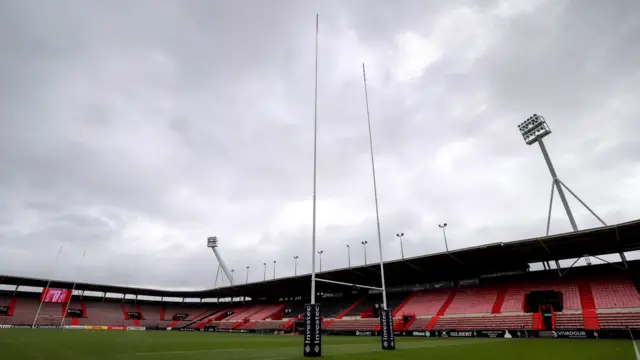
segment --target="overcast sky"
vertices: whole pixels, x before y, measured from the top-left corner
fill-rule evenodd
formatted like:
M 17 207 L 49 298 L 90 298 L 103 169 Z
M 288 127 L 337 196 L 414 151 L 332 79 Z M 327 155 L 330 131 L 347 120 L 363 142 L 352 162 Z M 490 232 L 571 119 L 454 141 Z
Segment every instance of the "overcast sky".
M 293 275 L 293 255 L 299 255 L 299 273 L 310 272 L 315 14 L 320 13 L 318 96 L 318 248 L 324 250 L 323 269 L 347 266 L 346 244 L 352 244 L 351 263 L 363 264 L 362 240 L 369 240 L 367 260 L 377 261 L 375 215 L 361 64 L 366 62 L 385 260 L 401 257 L 397 232 L 403 232 L 406 257 L 445 250 L 439 223 L 446 222 L 450 249 L 544 235 L 551 179 L 538 147 L 525 145 L 516 126 L 534 113 L 545 115 L 554 133 L 545 140 L 561 179 L 610 224 L 640 218 L 640 180 L 640 100 L 640 4 L 635 0 L 407 1 L 60 1 L 11 0 L 0 2 L 0 274 L 6 274 L 168 288 L 212 288 L 217 264 L 205 245 L 207 236 L 218 235 L 225 260 L 243 281 L 248 264 L 250 282 L 263 280 L 263 262 L 269 262 L 268 277 L 273 276 L 273 260 L 277 261 L 277 276 Z M 556 197 L 551 230 L 554 234 L 571 230 L 564 211 Z M 600 224 L 571 198 L 579 228 L 592 228 Z M 64 246 L 58 268 L 53 269 L 59 246 Z

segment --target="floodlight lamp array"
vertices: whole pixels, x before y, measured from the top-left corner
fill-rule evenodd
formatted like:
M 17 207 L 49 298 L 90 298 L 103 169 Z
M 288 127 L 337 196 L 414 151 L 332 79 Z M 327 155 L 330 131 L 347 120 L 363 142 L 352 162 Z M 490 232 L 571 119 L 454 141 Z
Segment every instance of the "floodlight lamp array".
M 526 144 L 530 145 L 534 143 L 548 135 L 551 134 L 551 130 L 543 116 L 535 114 L 525 121 L 518 126 L 519 130 L 521 133 Z
M 215 248 L 218 247 L 218 238 L 214 236 L 215 237 L 208 237 L 207 240 L 207 247 L 211 248 Z

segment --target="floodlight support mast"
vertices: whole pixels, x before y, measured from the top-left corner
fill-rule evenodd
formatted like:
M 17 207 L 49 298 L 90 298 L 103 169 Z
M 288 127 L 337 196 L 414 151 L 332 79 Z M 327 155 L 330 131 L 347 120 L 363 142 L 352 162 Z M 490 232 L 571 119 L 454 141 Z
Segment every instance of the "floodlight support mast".
M 564 208 L 567 215 L 573 231 L 577 231 L 578 228 L 564 192 L 554 167 L 547 150 L 545 145 L 543 139 L 538 139 L 537 141 L 549 170 L 552 177 L 553 185 L 557 191 Z M 550 224 L 550 211 L 547 224 L 547 235 L 548 235 Z M 551 198 L 550 203 L 550 210 L 552 205 L 553 198 Z M 553 188 L 552 190 L 552 197 L 553 195 Z
M 223 272 L 229 281 L 230 285 L 233 285 L 233 277 L 231 273 L 226 265 L 217 249 L 218 245 L 218 238 L 214 236 L 215 237 L 209 237 L 207 240 L 207 246 L 212 249 L 212 250 L 218 261 L 220 267 L 222 268 Z
M 214 288 L 218 287 L 217 286 L 217 284 L 220 272 L 220 267 L 221 269 L 220 265 L 218 265 L 215 278 L 214 284 Z
M 608 225 L 594 211 L 563 182 L 559 178 L 551 160 L 543 139 L 552 132 L 543 116 L 535 114 L 518 126 L 520 131 L 526 144 L 530 145 L 538 143 L 552 178 L 552 183 L 546 228 L 546 235 L 549 235 L 554 193 L 557 190 L 573 231 L 578 231 L 578 227 L 564 192 L 565 189 L 586 209 L 604 226 Z M 623 252 L 619 252 L 622 261 L 626 260 Z M 585 255 L 586 263 L 591 264 L 588 255 Z M 560 270 L 557 259 L 556 264 Z

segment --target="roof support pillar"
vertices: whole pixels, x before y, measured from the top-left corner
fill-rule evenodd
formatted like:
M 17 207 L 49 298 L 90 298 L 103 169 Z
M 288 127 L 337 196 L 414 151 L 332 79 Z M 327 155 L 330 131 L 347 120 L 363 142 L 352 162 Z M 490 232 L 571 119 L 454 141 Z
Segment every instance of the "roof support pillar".
M 597 256 L 592 255 L 594 258 L 604 262 L 617 268 L 623 271 L 629 270 L 627 268 L 620 266 L 616 264 L 612 263 Z
M 563 277 L 567 272 L 573 268 L 573 266 L 584 256 L 581 256 L 577 258 L 564 273 L 560 273 L 560 277 Z
M 619 255 L 623 263 L 626 270 L 629 270 L 626 257 L 624 253 L 624 249 L 619 252 Z M 623 244 L 621 244 L 619 235 L 618 226 L 616 225 L 615 227 L 616 241 L 622 250 L 624 248 Z

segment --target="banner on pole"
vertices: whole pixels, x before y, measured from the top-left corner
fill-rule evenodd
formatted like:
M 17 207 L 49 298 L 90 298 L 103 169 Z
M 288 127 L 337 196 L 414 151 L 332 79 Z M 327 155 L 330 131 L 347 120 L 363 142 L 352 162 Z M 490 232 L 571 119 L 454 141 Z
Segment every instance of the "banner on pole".
M 393 327 L 393 323 L 392 310 L 380 310 L 381 335 L 382 349 L 385 350 L 395 350 L 395 337 Z
M 304 352 L 304 357 L 320 357 L 322 348 L 321 343 L 321 334 L 322 330 L 321 317 L 320 304 L 306 304 L 305 307 Z

